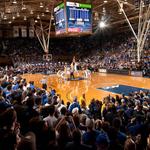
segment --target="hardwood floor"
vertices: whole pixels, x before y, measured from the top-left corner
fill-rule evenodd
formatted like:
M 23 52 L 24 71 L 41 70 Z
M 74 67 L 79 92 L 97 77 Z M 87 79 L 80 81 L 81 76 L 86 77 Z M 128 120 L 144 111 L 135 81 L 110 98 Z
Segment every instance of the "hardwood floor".
M 93 97 L 94 98 L 101 100 L 105 97 L 109 95 L 117 95 L 110 92 L 109 92 L 102 90 L 96 88 L 98 88 L 115 85 L 118 84 L 116 85 L 122 84 L 120 85 L 125 85 L 143 88 L 150 89 L 150 79 L 146 78 L 139 77 L 135 77 L 122 75 L 109 74 L 101 73 L 92 73 L 91 80 L 70 81 L 62 81 L 62 82 L 58 80 L 58 76 L 56 75 L 46 75 L 48 82 L 48 88 L 51 88 L 49 87 L 56 89 L 57 93 L 61 95 L 62 99 L 66 102 L 68 101 L 72 101 L 73 97 L 76 96 L 79 98 L 82 94 L 83 93 L 85 93 L 86 97 L 86 102 L 88 105 L 90 101 Z M 40 74 L 25 74 L 22 76 L 28 80 L 26 81 L 34 81 L 35 85 L 36 86 L 41 87 L 41 83 L 40 82 L 44 75 Z

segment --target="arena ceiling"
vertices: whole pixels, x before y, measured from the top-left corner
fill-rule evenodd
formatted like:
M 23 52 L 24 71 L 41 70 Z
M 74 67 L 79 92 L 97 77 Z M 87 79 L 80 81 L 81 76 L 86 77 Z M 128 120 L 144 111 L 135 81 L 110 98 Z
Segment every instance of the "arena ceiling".
M 49 24 L 49 22 L 51 14 L 51 10 L 53 10 L 53 7 L 62 2 L 63 1 L 57 0 L 0 0 L 0 29 L 7 28 L 17 25 L 24 25 L 26 24 L 31 25 L 36 22 L 38 24 L 39 20 L 41 20 L 43 24 Z M 120 8 L 117 2 L 117 0 L 70 0 L 73 2 L 88 3 L 92 3 L 93 9 L 93 29 L 96 29 L 99 21 L 102 18 L 106 19 L 106 20 L 110 27 L 116 27 L 117 31 L 129 29 L 129 27 L 124 16 L 120 10 Z M 123 0 L 119 2 L 121 2 L 126 13 L 133 26 L 137 24 L 138 20 L 139 10 L 136 6 L 135 4 L 135 0 Z M 55 24 L 53 19 L 52 23 L 52 27 L 51 29 L 53 32 L 55 28 Z M 150 0 L 146 0 L 146 1 L 150 1 Z

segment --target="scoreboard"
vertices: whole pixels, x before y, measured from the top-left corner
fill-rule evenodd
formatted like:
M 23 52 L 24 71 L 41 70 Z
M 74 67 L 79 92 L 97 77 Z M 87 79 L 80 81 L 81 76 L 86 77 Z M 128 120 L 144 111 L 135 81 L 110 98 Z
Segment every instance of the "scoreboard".
M 66 25 L 65 10 L 64 3 L 61 3 L 61 4 L 54 8 L 55 20 L 55 26 L 56 34 L 58 34 L 65 33 L 66 29 Z
M 84 4 L 72 2 L 65 2 L 67 3 L 62 3 L 58 5 L 58 6 L 54 8 L 55 24 L 56 35 L 60 34 L 69 33 L 92 33 L 92 5 L 90 4 Z
M 67 12 L 67 16 L 68 28 L 68 32 L 92 32 L 92 20 L 91 13 L 92 15 L 91 8 L 92 8 L 90 4 L 83 4 L 71 2 L 67 2 L 66 4 Z

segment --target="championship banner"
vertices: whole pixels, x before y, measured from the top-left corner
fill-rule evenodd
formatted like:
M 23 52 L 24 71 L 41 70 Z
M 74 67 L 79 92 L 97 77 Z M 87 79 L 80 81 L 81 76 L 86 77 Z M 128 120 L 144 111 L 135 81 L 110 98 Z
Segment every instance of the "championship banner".
M 29 27 L 29 37 L 32 37 L 30 38 L 34 37 L 34 28 L 33 27 Z
M 21 29 L 22 38 L 23 37 L 27 37 L 27 27 L 26 26 L 22 26 Z
M 13 37 L 19 37 L 19 26 L 14 26 L 13 29 Z

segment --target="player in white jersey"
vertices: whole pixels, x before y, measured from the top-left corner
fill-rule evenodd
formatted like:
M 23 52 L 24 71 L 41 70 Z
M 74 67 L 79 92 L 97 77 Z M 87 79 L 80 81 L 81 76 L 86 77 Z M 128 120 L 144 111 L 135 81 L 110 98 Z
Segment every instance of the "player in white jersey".
M 91 79 L 91 71 L 87 68 L 84 72 L 84 78 L 89 79 Z

